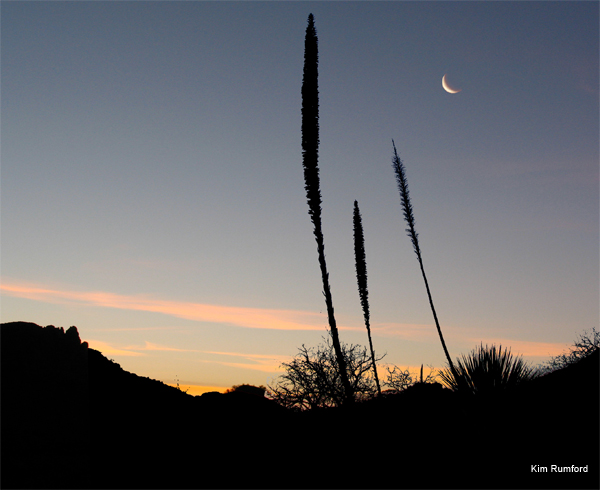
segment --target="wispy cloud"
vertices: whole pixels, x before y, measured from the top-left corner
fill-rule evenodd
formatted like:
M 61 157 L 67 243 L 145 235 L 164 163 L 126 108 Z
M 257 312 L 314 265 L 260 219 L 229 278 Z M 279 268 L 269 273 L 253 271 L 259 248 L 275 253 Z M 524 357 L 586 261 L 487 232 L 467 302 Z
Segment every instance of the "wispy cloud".
M 119 348 L 112 345 L 106 342 L 98 340 L 91 339 L 87 339 L 88 344 L 89 348 L 95 349 L 100 352 L 105 356 L 143 356 L 144 354 L 137 351 L 128 347 L 123 348 Z
M 568 349 L 568 345 L 561 343 L 554 343 L 531 341 L 516 340 L 503 338 L 485 338 L 480 340 L 472 339 L 475 345 L 473 346 L 481 344 L 490 346 L 494 343 L 497 347 L 502 346 L 503 348 L 510 348 L 511 353 L 516 356 L 521 355 L 525 357 L 547 357 L 559 355 Z
M 162 351 L 179 353 L 184 352 L 192 352 L 200 354 L 208 354 L 208 358 L 200 359 L 196 359 L 196 362 L 225 365 L 238 368 L 247 369 L 265 372 L 272 372 L 281 371 L 281 363 L 291 360 L 291 356 L 284 355 L 264 354 L 254 354 L 234 352 L 210 351 L 191 349 L 184 349 L 161 345 L 145 341 L 143 346 L 136 345 L 118 346 L 102 341 L 92 339 L 88 341 L 89 347 L 99 351 L 106 356 L 138 356 L 151 355 L 151 352 Z
M 326 317 L 317 313 L 293 310 L 281 310 L 215 305 L 199 303 L 154 299 L 143 295 L 121 295 L 108 292 L 59 290 L 36 285 L 12 283 L 3 281 L 0 288 L 5 295 L 56 304 L 65 303 L 69 304 L 76 303 L 91 306 L 161 313 L 172 316 L 196 321 L 226 324 L 241 327 L 252 328 L 286 330 L 324 330 L 326 326 Z
M 136 345 L 116 346 L 107 342 L 93 339 L 87 340 L 87 341 L 90 348 L 100 351 L 103 355 L 126 356 L 142 356 L 147 355 L 143 352 L 152 351 L 185 352 L 192 352 L 201 353 L 205 351 L 190 349 L 184 349 L 160 345 L 146 341 L 145 341 L 143 346 Z
M 452 347 L 450 351 L 453 358 L 463 354 L 467 355 L 471 350 L 480 344 L 502 346 L 510 349 L 513 355 L 522 355 L 526 357 L 543 357 L 556 356 L 567 350 L 568 345 L 561 343 L 555 343 L 531 340 L 533 341 L 514 339 L 493 335 L 478 336 L 474 328 L 450 326 L 445 329 L 447 333 L 446 337 L 453 342 L 453 348 L 457 345 L 470 347 L 466 350 L 457 353 Z M 439 338 L 434 325 L 420 324 L 381 323 L 372 325 L 372 329 L 376 335 L 384 337 L 394 337 L 406 340 L 439 343 Z
M 291 360 L 291 356 L 273 355 L 250 354 L 231 352 L 209 351 L 204 351 L 204 353 L 215 355 L 219 357 L 221 356 L 238 358 L 240 360 L 230 360 L 232 361 L 211 359 L 202 361 L 246 369 L 256 370 L 264 372 L 270 372 L 281 371 L 281 363 Z
M 419 324 L 384 323 L 373 323 L 371 326 L 373 333 L 379 336 L 386 337 L 392 337 L 401 338 L 407 340 L 417 340 L 429 342 L 438 338 L 439 338 L 436 330 L 435 329 L 435 325 Z
M 203 351 L 192 349 L 184 349 L 166 346 L 161 345 L 145 341 L 145 346 L 128 346 L 123 349 L 138 351 L 158 351 L 181 352 L 203 352 Z
M 121 295 L 107 292 L 89 291 L 75 291 L 45 287 L 41 285 L 2 281 L 0 290 L 4 295 L 55 304 L 77 304 L 95 307 L 115 308 L 129 310 L 153 312 L 196 321 L 224 324 L 248 328 L 287 330 L 317 330 L 324 331 L 328 328 L 326 316 L 318 313 L 294 310 L 281 310 L 215 305 L 157 299 L 142 295 Z M 521 354 L 527 357 L 544 357 L 557 355 L 565 351 L 568 346 L 564 344 L 533 341 L 516 340 L 496 337 L 477 337 L 473 330 L 459 327 L 446 327 L 447 337 L 463 345 L 470 344 L 474 347 L 481 342 L 511 347 L 513 354 Z M 373 323 L 372 328 L 374 335 L 384 337 L 393 337 L 424 342 L 438 342 L 435 325 L 390 323 Z M 133 346 L 117 348 L 92 340 L 89 346 L 107 354 L 136 356 L 143 355 L 143 351 L 160 350 L 183 351 L 185 350 L 162 346 L 148 342 L 143 346 Z M 361 330 L 365 327 L 341 326 L 341 330 Z M 247 364 L 249 368 L 258 369 L 255 359 Z M 239 367 L 244 363 L 233 362 Z
M 183 330 L 181 326 L 164 326 L 144 327 L 140 326 L 130 327 L 103 327 L 101 328 L 96 328 L 90 327 L 86 329 L 89 331 L 116 332 L 120 332 L 133 331 L 137 332 L 146 331 L 168 331 L 172 332 L 180 330 Z

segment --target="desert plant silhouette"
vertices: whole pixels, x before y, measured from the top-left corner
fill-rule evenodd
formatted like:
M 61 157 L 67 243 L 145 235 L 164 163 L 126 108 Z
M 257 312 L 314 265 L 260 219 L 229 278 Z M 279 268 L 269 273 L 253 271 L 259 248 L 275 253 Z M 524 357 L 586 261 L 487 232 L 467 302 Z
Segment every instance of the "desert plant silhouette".
M 412 242 L 414 250 L 417 256 L 424 281 L 429 301 L 440 340 L 449 365 L 450 371 L 455 375 L 457 380 L 460 380 L 456 372 L 444 340 L 435 309 L 426 275 L 424 269 L 421 252 L 415 227 L 415 220 L 412 206 L 410 198 L 407 180 L 403 163 L 399 157 L 393 140 L 392 139 L 394 154 L 392 160 L 394 170 L 396 174 L 397 183 L 400 194 L 403 211 L 405 220 L 409 227 L 406 231 Z
M 273 385 L 268 387 L 268 397 L 286 408 L 297 410 L 303 410 L 343 406 L 346 401 L 345 396 L 346 391 L 342 383 L 335 352 L 333 348 L 330 334 L 324 341 L 315 348 L 303 345 L 292 361 L 282 364 L 285 373 L 281 375 Z M 363 400 L 371 398 L 377 393 L 377 388 L 372 375 L 372 360 L 365 346 L 342 343 L 341 346 L 352 390 L 357 400 Z
M 263 397 L 267 388 L 263 385 L 255 386 L 257 385 L 243 384 L 234 385 L 226 390 L 225 393 L 240 392 L 250 394 L 257 396 Z
M 319 132 L 318 63 L 318 40 L 314 23 L 313 13 L 309 14 L 305 37 L 303 80 L 301 91 L 302 99 L 302 122 L 301 126 L 302 138 L 302 150 L 305 186 L 310 217 L 314 227 L 314 235 L 317 243 L 318 257 L 322 279 L 331 337 L 336 356 L 343 387 L 345 391 L 345 400 L 350 403 L 353 399 L 353 392 L 349 381 L 336 323 L 324 251 L 324 240 L 321 222 L 321 199 L 318 160 Z
M 481 345 L 467 356 L 463 355 L 457 361 L 456 374 L 447 368 L 440 371 L 440 377 L 451 389 L 471 394 L 483 395 L 501 392 L 514 388 L 522 383 L 533 379 L 536 375 L 535 370 L 526 364 L 521 357 L 514 357 L 509 349 L 502 349 L 501 344 L 497 349 L 494 344 L 490 347 Z
M 434 369 L 429 365 L 430 371 L 424 378 L 423 373 L 423 365 L 421 365 L 419 380 L 415 381 L 412 376 L 411 372 L 407 369 L 402 370 L 402 369 L 395 365 L 386 367 L 387 375 L 387 379 L 384 384 L 390 391 L 397 392 L 403 391 L 410 386 L 417 384 L 431 384 L 437 382 L 438 375 Z
M 586 358 L 600 348 L 600 334 L 594 326 L 591 331 L 584 331 L 569 349 L 569 351 L 553 357 L 544 365 L 539 367 L 540 374 L 544 374 L 555 371 L 574 364 L 582 359 Z
M 371 336 L 370 323 L 370 315 L 368 297 L 367 278 L 366 255 L 364 245 L 364 235 L 362 223 L 362 219 L 357 201 L 355 199 L 354 204 L 353 222 L 354 224 L 354 243 L 355 259 L 357 282 L 358 288 L 365 324 L 367 330 L 373 370 L 378 394 L 381 395 L 381 390 L 376 366 L 375 355 Z

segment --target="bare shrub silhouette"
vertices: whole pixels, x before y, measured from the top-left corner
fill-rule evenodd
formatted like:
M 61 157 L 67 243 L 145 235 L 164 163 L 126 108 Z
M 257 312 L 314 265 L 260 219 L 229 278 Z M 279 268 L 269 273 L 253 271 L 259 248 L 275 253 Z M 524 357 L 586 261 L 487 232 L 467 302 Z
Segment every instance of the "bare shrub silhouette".
M 259 386 L 247 384 L 241 384 L 237 385 L 234 385 L 226 390 L 225 393 L 229 393 L 238 392 L 250 394 L 258 396 L 263 397 L 267 389 L 264 385 L 259 385 Z
M 514 357 L 509 349 L 502 349 L 501 344 L 497 350 L 495 344 L 490 347 L 481 345 L 467 356 L 463 355 L 457 361 L 456 373 L 448 368 L 440 370 L 440 378 L 453 390 L 477 395 L 497 393 L 511 389 L 537 376 L 536 370 L 526 364 L 522 357 Z
M 423 374 L 423 364 L 421 367 L 419 380 L 415 380 L 408 369 L 403 370 L 395 365 L 391 367 L 387 365 L 386 369 L 387 373 L 387 378 L 384 384 L 387 388 L 393 392 L 398 392 L 403 391 L 410 386 L 419 383 L 424 384 L 437 382 L 439 374 L 429 365 L 430 371 L 424 379 Z
M 290 409 L 301 410 L 342 406 L 345 402 L 345 390 L 342 384 L 335 352 L 333 348 L 330 336 L 315 348 L 303 345 L 292 361 L 281 364 L 286 372 L 278 378 L 273 386 L 268 386 L 268 397 L 285 407 Z M 373 397 L 377 392 L 377 387 L 372 374 L 372 360 L 366 348 L 359 345 L 342 343 L 341 346 L 352 390 L 358 401 Z
M 321 222 L 321 200 L 318 158 L 319 132 L 318 64 L 318 40 L 314 23 L 314 18 L 311 12 L 308 18 L 308 25 L 306 30 L 305 41 L 303 80 L 301 92 L 302 98 L 302 152 L 305 183 L 305 187 L 311 220 L 314 226 L 314 234 L 317 244 L 319 262 L 331 336 L 343 387 L 345 391 L 345 400 L 350 403 L 353 399 L 353 394 L 346 370 L 346 366 L 339 339 L 338 331 L 335 319 L 329 280 L 325 258 L 324 241 Z
M 540 374 L 546 374 L 558 370 L 576 363 L 587 357 L 600 348 L 600 334 L 594 326 L 591 331 L 584 331 L 574 343 L 568 352 L 559 355 L 554 357 L 544 365 L 540 366 Z

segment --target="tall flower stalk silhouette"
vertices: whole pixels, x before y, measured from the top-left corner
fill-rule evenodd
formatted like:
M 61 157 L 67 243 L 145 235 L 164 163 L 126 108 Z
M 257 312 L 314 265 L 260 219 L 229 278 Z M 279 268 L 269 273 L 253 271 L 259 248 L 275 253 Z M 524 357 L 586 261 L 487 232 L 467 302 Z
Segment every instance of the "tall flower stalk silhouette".
M 345 392 L 346 401 L 350 403 L 353 399 L 353 392 L 348 377 L 346 364 L 342 351 L 335 319 L 329 280 L 325 258 L 323 233 L 321 223 L 321 200 L 318 158 L 319 132 L 318 64 L 318 40 L 314 23 L 314 18 L 311 12 L 308 18 L 308 25 L 306 30 L 305 41 L 303 80 L 301 92 L 302 96 L 302 150 L 305 186 L 310 217 L 314 227 L 314 234 L 317 244 L 319 262 L 332 342 L 339 367 L 340 375 Z
M 362 219 L 357 201 L 355 199 L 354 204 L 353 225 L 354 223 L 354 243 L 355 259 L 357 282 L 360 299 L 364 317 L 365 325 L 367 330 L 373 370 L 377 388 L 378 394 L 381 395 L 381 390 L 376 367 L 376 360 L 372 340 L 370 326 L 370 314 L 368 297 L 367 278 L 366 255 L 364 245 L 364 235 L 362 223 Z
M 394 154 L 392 161 L 392 165 L 395 171 L 397 183 L 400 195 L 404 218 L 408 226 L 405 230 L 407 234 L 411 239 L 415 253 L 416 253 L 424 281 L 429 301 L 441 343 L 449 365 L 450 371 L 457 381 L 459 380 L 457 373 L 450 356 L 441 330 L 424 268 L 418 237 L 415 227 L 415 220 L 412 206 L 409 194 L 408 184 L 403 163 L 399 157 L 393 140 L 392 139 Z

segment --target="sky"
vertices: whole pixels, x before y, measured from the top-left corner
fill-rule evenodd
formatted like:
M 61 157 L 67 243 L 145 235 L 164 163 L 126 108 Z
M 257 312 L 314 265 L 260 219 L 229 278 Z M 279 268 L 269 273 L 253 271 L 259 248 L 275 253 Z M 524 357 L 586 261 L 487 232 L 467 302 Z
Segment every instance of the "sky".
M 317 252 L 304 189 L 300 125 L 304 38 L 309 12 L 314 14 L 319 44 L 320 139 L 319 155 L 325 247 L 335 314 L 343 343 L 369 345 L 355 278 L 352 217 L 354 199 L 359 203 L 364 227 L 373 345 L 381 360 L 380 377 L 385 380 L 385 366 L 442 368 L 446 364 L 417 260 L 406 232 L 391 158 L 393 139 L 405 166 L 425 270 L 448 350 L 454 359 L 481 344 L 502 344 L 535 366 L 565 351 L 584 332 L 599 326 L 599 18 L 597 2 L 235 2 L 167 1 L 1 2 L 1 322 L 26 321 L 61 327 L 77 326 L 81 339 L 131 372 L 181 386 L 192 394 L 224 390 L 236 384 L 272 385 L 301 346 L 315 347 L 327 336 L 328 326 Z M 442 88 L 443 75 L 459 93 L 450 94 Z

